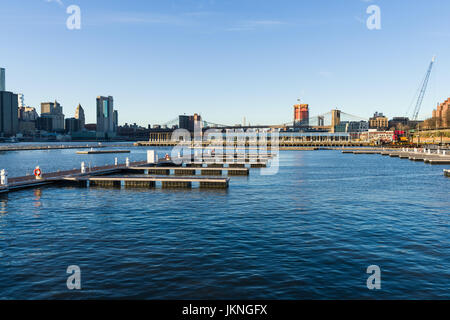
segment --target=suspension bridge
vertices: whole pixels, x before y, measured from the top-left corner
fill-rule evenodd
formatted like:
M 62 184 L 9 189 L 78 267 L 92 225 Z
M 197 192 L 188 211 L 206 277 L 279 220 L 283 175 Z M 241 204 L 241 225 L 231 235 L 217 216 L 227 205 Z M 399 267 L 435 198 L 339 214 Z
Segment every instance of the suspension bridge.
M 276 124 L 255 124 L 257 125 L 246 124 L 248 125 L 240 124 L 239 125 L 221 124 L 203 119 L 200 121 L 202 128 L 228 128 L 243 127 L 266 128 L 278 128 L 289 127 L 294 125 L 293 119 L 282 123 Z M 311 116 L 309 118 L 308 125 L 312 127 L 322 126 L 323 127 L 331 126 L 332 120 L 332 111 L 322 114 Z M 354 122 L 367 121 L 370 119 L 340 111 L 340 122 Z M 179 125 L 179 118 L 177 117 L 160 125 L 164 128 L 172 128 Z

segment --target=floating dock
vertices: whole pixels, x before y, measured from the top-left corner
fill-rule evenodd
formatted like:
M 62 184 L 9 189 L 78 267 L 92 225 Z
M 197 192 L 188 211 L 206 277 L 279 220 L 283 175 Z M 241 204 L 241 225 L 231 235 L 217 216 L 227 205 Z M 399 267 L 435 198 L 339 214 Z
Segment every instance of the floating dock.
M 229 185 L 230 178 L 208 177 L 172 177 L 150 176 L 128 176 L 110 176 L 102 177 L 90 176 L 66 177 L 62 179 L 65 182 L 72 182 L 85 187 L 90 186 L 111 187 L 120 188 L 123 184 L 123 186 L 132 188 L 136 187 L 155 188 L 157 182 L 161 182 L 162 188 L 191 188 L 193 183 L 198 183 L 200 188 L 219 188 L 226 189 Z
M 211 166 L 205 167 L 154 167 L 138 166 L 136 167 L 129 167 L 123 170 L 129 172 L 137 172 L 145 174 L 156 174 L 169 175 L 173 173 L 175 175 L 190 175 L 194 176 L 198 173 L 202 175 L 220 175 L 224 172 L 231 176 L 249 175 L 249 168 L 218 167 Z
M 443 150 L 432 152 L 428 150 L 425 152 L 422 150 L 415 149 L 411 151 L 412 150 L 406 149 L 402 149 L 400 150 L 395 150 L 367 151 L 354 151 L 346 150 L 342 151 L 343 153 L 362 154 L 380 154 L 383 156 L 397 157 L 401 159 L 408 159 L 412 161 L 419 161 L 430 164 L 435 165 L 443 165 L 450 164 L 450 155 L 445 153 L 448 153 L 449 151 L 444 152 Z
M 125 153 L 129 153 L 132 151 L 128 150 L 90 150 L 88 151 L 78 151 L 75 153 L 80 154 L 114 154 Z
M 197 185 L 201 188 L 229 188 L 230 177 L 222 177 L 222 173 L 226 173 L 230 176 L 248 176 L 250 169 L 244 166 L 249 164 L 245 162 L 228 164 L 204 163 L 175 167 L 177 166 L 160 167 L 141 161 L 127 164 L 112 165 L 88 168 L 82 173 L 80 169 L 43 173 L 41 178 L 39 179 L 32 175 L 10 178 L 7 185 L 8 186 L 0 185 L 0 194 L 48 185 L 69 184 L 110 187 L 116 187 L 120 186 L 131 187 L 142 187 L 146 188 L 155 187 L 157 183 L 161 183 L 162 188 L 191 188 L 193 183 Z M 250 163 L 251 166 L 265 166 L 265 163 Z M 129 173 L 137 173 L 137 175 L 126 175 Z
M 85 175 L 104 175 L 117 173 L 126 168 L 126 164 L 121 164 L 117 165 L 111 165 L 95 167 L 87 169 L 86 173 L 81 173 L 81 169 L 77 169 L 53 172 L 47 173 L 43 173 L 41 179 L 36 179 L 35 175 L 30 175 L 26 176 L 9 178 L 8 187 L 0 186 L 0 192 L 12 192 L 30 188 L 43 186 L 53 184 L 55 184 L 60 181 L 65 177 Z M 129 164 L 136 166 L 145 164 L 146 162 L 143 161 L 139 162 L 134 162 Z

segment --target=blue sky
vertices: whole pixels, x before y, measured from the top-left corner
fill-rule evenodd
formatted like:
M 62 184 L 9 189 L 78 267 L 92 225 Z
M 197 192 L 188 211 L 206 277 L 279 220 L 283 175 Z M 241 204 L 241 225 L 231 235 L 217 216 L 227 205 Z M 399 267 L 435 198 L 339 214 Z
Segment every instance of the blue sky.
M 61 0 L 0 0 L 0 33 L 1 37 L 0 66 L 7 68 L 7 89 L 25 94 L 25 103 L 39 109 L 40 102 L 58 100 L 63 105 L 66 116 L 73 116 L 78 102 L 84 106 L 88 122 L 95 122 L 95 98 L 99 95 L 113 95 L 121 124 L 135 122 L 142 125 L 168 122 L 181 114 L 199 112 L 208 121 L 224 124 L 241 123 L 244 116 L 252 124 L 275 124 L 291 121 L 293 105 L 298 97 L 310 105 L 312 115 L 323 114 L 336 107 L 348 113 L 367 118 L 378 110 L 390 116 L 405 116 L 433 55 L 438 56 L 420 116 L 429 116 L 436 103 L 450 97 L 450 36 L 450 2 L 446 0 L 309 0 Z M 367 30 L 367 7 L 373 3 L 381 8 L 382 30 Z M 68 30 L 66 8 L 73 3 L 81 8 L 81 30 Z

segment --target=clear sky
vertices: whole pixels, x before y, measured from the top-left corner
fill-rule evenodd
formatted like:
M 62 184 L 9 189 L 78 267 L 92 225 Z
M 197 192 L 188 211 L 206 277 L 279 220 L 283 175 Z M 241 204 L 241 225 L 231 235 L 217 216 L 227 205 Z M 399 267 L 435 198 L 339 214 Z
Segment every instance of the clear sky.
M 168 122 L 181 114 L 199 113 L 208 121 L 223 124 L 241 123 L 244 116 L 252 124 L 276 124 L 292 121 L 292 106 L 298 98 L 311 105 L 310 115 L 319 115 L 337 107 L 345 112 L 367 118 L 379 110 L 390 117 L 405 115 L 420 85 L 432 56 L 438 55 L 420 117 L 430 116 L 435 104 L 450 97 L 450 1 L 444 0 L 150 0 L 0 0 L 0 33 L 1 37 L 0 66 L 6 68 L 7 90 L 25 94 L 25 103 L 40 110 L 40 102 L 58 100 L 63 106 L 66 117 L 74 115 L 76 105 L 80 102 L 86 111 L 87 122 L 95 122 L 95 98 L 99 95 L 113 95 L 120 123 L 137 123 L 143 125 Z M 381 8 L 381 30 L 370 30 L 366 27 L 367 7 L 374 4 Z M 73 3 L 81 8 L 81 30 L 68 30 L 66 8 Z

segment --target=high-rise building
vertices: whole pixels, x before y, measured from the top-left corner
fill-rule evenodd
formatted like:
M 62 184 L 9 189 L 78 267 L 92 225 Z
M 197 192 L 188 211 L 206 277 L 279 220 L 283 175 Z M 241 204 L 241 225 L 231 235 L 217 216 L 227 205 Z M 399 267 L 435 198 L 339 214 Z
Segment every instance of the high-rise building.
M 54 102 L 47 102 L 41 103 L 41 117 L 44 118 L 51 118 L 52 120 L 52 131 L 64 131 L 65 127 L 63 110 L 61 105 L 56 101 Z
M 18 93 L 18 106 L 19 110 L 20 108 L 24 108 L 25 106 L 24 100 L 24 96 L 21 92 L 19 95 Z
M 13 136 L 17 134 L 19 125 L 18 124 L 18 95 L 11 92 L 5 91 L 0 91 L 0 135 L 5 136 Z
M 96 129 L 98 138 L 106 138 L 115 137 L 117 130 L 117 125 L 115 128 L 114 121 L 114 106 L 113 97 L 111 96 L 106 97 L 102 96 L 98 96 L 96 102 L 97 100 L 97 125 Z
M 50 117 L 39 117 L 36 123 L 36 128 L 39 130 L 47 131 L 48 132 L 52 132 L 53 130 L 53 119 Z
M 19 121 L 36 121 L 39 116 L 35 108 L 31 107 L 20 107 L 19 105 L 18 112 Z
M 298 105 L 294 105 L 294 126 L 301 126 L 305 127 L 309 126 L 309 105 L 307 104 L 296 104 Z
M 118 111 L 116 110 L 114 110 L 113 115 L 113 122 L 114 132 L 116 132 L 117 134 L 118 128 Z
M 35 133 L 36 129 L 37 121 L 39 117 L 37 113 L 35 108 L 29 107 L 19 107 L 18 109 L 19 127 L 19 132 L 26 135 L 32 135 Z M 20 103 L 20 96 L 19 98 L 19 105 Z
M 65 120 L 65 132 L 68 133 L 78 132 L 82 130 L 81 125 L 81 120 L 76 118 L 68 118 L 66 119 Z
M 4 68 L 0 68 L 0 91 L 6 91 L 6 76 L 5 74 L 6 72 Z
M 77 119 L 79 120 L 80 130 L 83 130 L 85 126 L 85 115 L 84 110 L 81 105 L 82 104 L 79 104 L 76 109 L 75 114 L 75 119 Z

